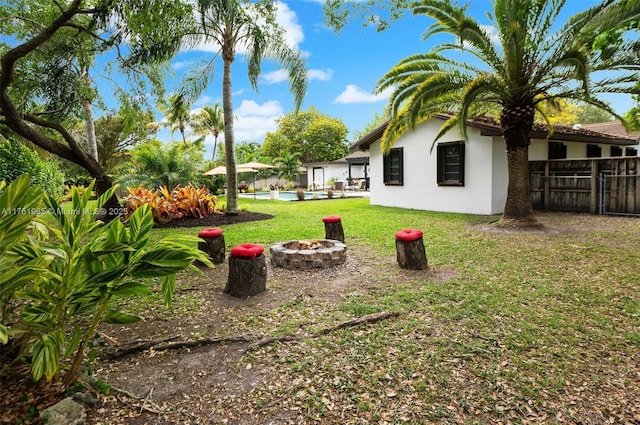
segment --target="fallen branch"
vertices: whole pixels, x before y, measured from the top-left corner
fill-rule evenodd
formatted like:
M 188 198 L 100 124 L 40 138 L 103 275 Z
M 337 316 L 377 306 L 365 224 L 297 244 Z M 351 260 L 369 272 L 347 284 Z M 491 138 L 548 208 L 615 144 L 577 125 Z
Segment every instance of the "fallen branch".
M 248 346 L 245 353 L 270 344 L 274 342 L 282 342 L 291 341 L 309 338 L 315 338 L 320 337 L 341 329 L 358 326 L 367 323 L 374 323 L 393 317 L 399 317 L 399 312 L 381 312 L 371 314 L 344 322 L 308 335 L 288 335 L 277 337 L 266 337 Z
M 258 336 L 244 335 L 229 337 L 223 337 L 203 338 L 195 340 L 181 341 L 172 341 L 178 338 L 177 336 L 158 340 L 145 341 L 129 347 L 121 349 L 111 353 L 105 353 L 100 357 L 104 360 L 115 360 L 133 354 L 149 350 L 160 351 L 174 349 L 189 348 L 198 346 L 241 342 L 251 343 L 244 352 L 248 352 L 275 342 L 283 342 L 292 341 L 310 338 L 315 338 L 329 334 L 338 330 L 361 325 L 367 323 L 375 323 L 390 318 L 399 316 L 399 312 L 380 312 L 353 319 L 311 334 L 302 335 L 294 334 L 279 336 Z

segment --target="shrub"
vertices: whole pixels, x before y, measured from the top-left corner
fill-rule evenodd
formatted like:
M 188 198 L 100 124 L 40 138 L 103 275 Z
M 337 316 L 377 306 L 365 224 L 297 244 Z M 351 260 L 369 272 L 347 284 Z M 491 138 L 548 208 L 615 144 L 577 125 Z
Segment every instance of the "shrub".
M 139 317 L 113 309 L 112 299 L 122 297 L 130 298 L 149 294 L 149 282 L 158 276 L 165 304 L 169 304 L 173 297 L 177 273 L 187 268 L 194 268 L 191 263 L 196 259 L 212 266 L 205 253 L 195 247 L 196 237 L 168 237 L 150 244 L 150 233 L 153 223 L 150 207 L 144 204 L 130 216 L 128 228 L 119 220 L 113 220 L 107 226 L 94 218 L 113 193 L 114 188 L 99 197 L 94 208 L 89 208 L 89 195 L 94 186 L 93 181 L 82 196 L 72 189 L 72 210 L 62 209 L 53 196 L 44 195 L 44 205 L 52 215 L 46 228 L 32 234 L 42 237 L 24 236 L 25 222 L 34 217 L 20 215 L 2 219 L 8 222 L 10 231 L 0 239 L 0 250 L 11 249 L 10 256 L 0 264 L 13 278 L 7 278 L 3 269 L 0 287 L 1 294 L 16 288 L 15 277 L 22 280 L 14 294 L 17 302 L 15 311 L 4 317 L 0 332 L 0 343 L 14 343 L 16 358 L 30 358 L 32 376 L 37 381 L 44 377 L 49 381 L 54 380 L 63 366 L 67 371 L 63 381 L 63 386 L 68 387 L 76 381 L 88 346 L 101 322 L 125 324 L 139 321 Z M 27 179 L 21 178 L 15 186 L 10 186 L 0 198 L 0 204 L 9 206 L 14 211 L 27 200 L 32 206 L 40 195 L 28 188 Z M 16 359 L 8 359 L 8 365 L 13 364 Z M 11 340 L 8 335 L 21 335 Z M 21 239 L 14 236 L 20 230 Z
M 0 180 L 4 180 L 8 183 L 12 182 L 22 175 L 29 174 L 33 185 L 40 185 L 43 191 L 55 197 L 61 196 L 63 192 L 64 176 L 56 161 L 46 161 L 40 158 L 36 152 L 16 141 L 4 140 L 0 142 Z
M 128 217 L 136 211 L 141 205 L 149 205 L 153 218 L 155 222 L 165 222 L 186 217 L 201 218 L 211 214 L 219 213 L 217 206 L 217 198 L 208 192 L 207 188 L 203 186 L 199 190 L 190 184 L 184 187 L 177 186 L 170 192 L 166 186 L 164 186 L 158 190 L 151 190 L 143 187 L 131 188 L 126 188 L 129 194 L 125 199 L 126 216 Z

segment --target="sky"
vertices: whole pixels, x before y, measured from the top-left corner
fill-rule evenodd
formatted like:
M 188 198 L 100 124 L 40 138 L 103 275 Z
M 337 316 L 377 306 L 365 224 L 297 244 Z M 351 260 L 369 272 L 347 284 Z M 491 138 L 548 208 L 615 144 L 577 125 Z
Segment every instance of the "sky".
M 309 82 L 302 110 L 314 107 L 323 113 L 343 121 L 349 130 L 348 141 L 354 143 L 355 133 L 362 131 L 375 115 L 382 113 L 390 93 L 373 94 L 376 83 L 383 75 L 402 59 L 413 54 L 429 51 L 438 40 L 422 40 L 421 33 L 434 22 L 426 16 L 408 16 L 394 23 L 387 31 L 378 32 L 373 28 L 363 28 L 359 21 L 352 22 L 338 34 L 323 25 L 322 0 L 284 0 L 278 6 L 278 21 L 286 30 L 288 43 L 301 51 L 306 58 Z M 276 119 L 294 110 L 294 99 L 289 90 L 286 76 L 275 62 L 266 60 L 263 64 L 257 92 L 251 87 L 247 78 L 247 67 L 242 55 L 238 55 L 232 70 L 232 85 L 235 121 L 234 126 L 236 142 L 263 142 L 266 133 L 277 130 Z M 168 92 L 174 90 L 187 71 L 212 57 L 212 46 L 201 46 L 195 50 L 181 52 L 171 61 L 171 70 L 175 75 L 166 81 Z M 217 102 L 222 106 L 222 63 L 218 61 L 213 80 L 193 106 L 194 110 Z M 567 17 L 596 4 L 598 0 L 568 0 L 559 21 L 563 23 Z M 489 0 L 466 0 L 470 5 L 469 13 L 482 22 L 487 21 L 486 12 L 492 8 Z M 633 104 L 631 97 L 620 96 L 609 99 L 618 113 L 625 113 Z M 205 142 L 209 158 L 213 143 L 211 137 Z M 159 135 L 160 139 L 172 138 L 167 133 Z M 176 140 L 181 136 L 176 132 L 173 136 Z

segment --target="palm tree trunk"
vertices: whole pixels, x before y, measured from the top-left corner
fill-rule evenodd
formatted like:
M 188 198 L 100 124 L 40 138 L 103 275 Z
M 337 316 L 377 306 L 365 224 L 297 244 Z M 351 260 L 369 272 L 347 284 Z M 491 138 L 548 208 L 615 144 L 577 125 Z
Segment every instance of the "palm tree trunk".
M 214 136 L 214 143 L 212 157 L 212 162 L 215 162 L 215 158 L 217 147 L 217 140 L 218 136 Z
M 528 147 L 520 147 L 512 150 L 507 149 L 508 167 L 508 182 L 507 197 L 503 214 L 503 220 L 510 225 L 519 226 L 533 226 L 536 222 L 530 197 L 529 178 Z
M 223 54 L 224 58 L 223 87 L 223 102 L 225 145 L 225 160 L 227 175 L 227 204 L 225 214 L 230 215 L 238 215 L 237 184 L 237 179 L 235 158 L 234 145 L 233 118 L 233 112 L 231 74 L 231 67 L 233 60 L 233 56 L 229 57 Z

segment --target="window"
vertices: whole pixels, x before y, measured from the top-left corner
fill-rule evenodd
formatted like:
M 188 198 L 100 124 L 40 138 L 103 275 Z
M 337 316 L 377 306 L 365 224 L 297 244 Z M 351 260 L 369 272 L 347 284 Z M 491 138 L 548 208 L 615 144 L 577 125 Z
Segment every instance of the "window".
M 383 157 L 384 179 L 384 184 L 389 185 L 403 185 L 403 148 L 392 148 L 389 153 Z
M 598 158 L 602 156 L 601 153 L 602 148 L 598 145 L 592 144 L 587 144 L 587 148 L 586 157 L 589 158 Z
M 557 159 L 567 159 L 567 145 L 561 142 L 548 142 L 548 160 Z
M 465 162 L 464 149 L 464 142 L 451 142 L 449 143 L 441 143 L 437 145 L 437 183 L 441 186 L 464 186 L 464 166 Z
M 612 157 L 619 157 L 623 155 L 622 148 L 621 148 L 617 146 L 611 146 L 610 155 Z
M 625 156 L 637 156 L 638 154 L 638 153 L 637 149 L 633 148 L 627 147 L 625 151 Z

